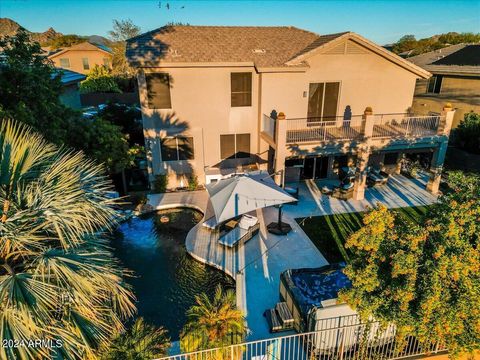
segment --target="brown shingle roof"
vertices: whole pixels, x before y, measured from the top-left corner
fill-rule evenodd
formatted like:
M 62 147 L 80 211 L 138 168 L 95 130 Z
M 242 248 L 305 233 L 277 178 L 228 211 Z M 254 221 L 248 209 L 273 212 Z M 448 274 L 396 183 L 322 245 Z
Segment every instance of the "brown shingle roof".
M 434 74 L 470 75 L 476 76 L 480 75 L 480 65 L 474 65 L 474 62 L 461 61 L 465 55 L 460 54 L 469 48 L 470 50 L 474 49 L 474 56 L 480 56 L 480 44 L 475 45 L 461 44 L 456 44 L 444 48 L 418 55 L 413 57 L 407 58 L 407 60 L 417 65 Z M 461 56 L 454 56 L 458 54 Z
M 103 45 L 91 43 L 87 41 L 88 42 L 84 42 L 77 44 L 73 45 L 69 47 L 63 48 L 49 55 L 48 57 L 51 58 L 55 57 L 68 51 L 96 51 L 100 50 L 109 53 L 111 53 L 111 49 Z
M 127 57 L 130 63 L 135 66 L 157 66 L 161 63 L 177 63 L 208 62 L 223 63 L 252 62 L 258 67 L 286 67 L 286 62 L 340 36 L 345 33 L 320 36 L 314 33 L 294 27 L 258 27 L 200 26 L 167 26 L 147 33 L 131 39 L 127 42 Z

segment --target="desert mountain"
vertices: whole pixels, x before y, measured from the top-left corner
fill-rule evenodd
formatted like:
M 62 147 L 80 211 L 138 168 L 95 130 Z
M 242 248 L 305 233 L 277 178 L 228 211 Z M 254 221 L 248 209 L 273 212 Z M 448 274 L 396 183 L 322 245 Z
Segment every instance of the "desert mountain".
M 59 37 L 63 36 L 63 34 L 54 30 L 51 26 L 49 29 L 44 32 L 31 32 L 26 29 L 29 34 L 33 40 L 38 42 L 43 45 L 44 45 Z M 7 18 L 0 18 L 0 37 L 6 35 L 12 35 L 16 33 L 21 26 L 21 25 L 11 19 Z M 85 36 L 84 39 L 93 43 L 103 44 L 107 44 L 108 40 L 102 36 L 96 35 L 89 36 Z

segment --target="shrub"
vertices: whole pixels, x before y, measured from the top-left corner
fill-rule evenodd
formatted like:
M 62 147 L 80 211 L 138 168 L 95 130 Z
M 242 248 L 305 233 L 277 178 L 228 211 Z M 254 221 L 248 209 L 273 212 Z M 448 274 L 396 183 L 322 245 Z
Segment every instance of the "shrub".
M 192 174 L 188 179 L 188 189 L 192 191 L 197 189 L 199 184 L 198 183 L 198 177 L 194 174 Z
M 86 79 L 80 83 L 80 91 L 83 93 L 105 92 L 110 93 L 122 93 L 114 78 L 111 74 L 110 70 L 104 66 L 95 65 L 93 69 L 89 73 Z
M 472 112 L 466 114 L 455 131 L 456 140 L 458 145 L 465 150 L 472 153 L 480 154 L 480 114 Z
M 168 183 L 168 179 L 167 175 L 163 174 L 159 175 L 156 175 L 155 178 L 153 185 L 153 188 L 154 192 L 158 193 L 162 193 L 166 192 L 167 187 Z

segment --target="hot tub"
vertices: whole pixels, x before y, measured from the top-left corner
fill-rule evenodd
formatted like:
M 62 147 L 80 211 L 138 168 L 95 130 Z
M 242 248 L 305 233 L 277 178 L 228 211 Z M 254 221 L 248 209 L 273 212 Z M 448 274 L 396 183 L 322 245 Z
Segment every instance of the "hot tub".
M 367 327 L 361 321 L 357 313 L 348 305 L 338 301 L 338 294 L 340 290 L 351 286 L 351 282 L 341 269 L 346 265 L 340 263 L 317 268 L 290 269 L 281 274 L 280 289 L 280 298 L 285 301 L 295 320 L 294 327 L 299 332 L 316 332 L 312 339 L 312 351 L 324 354 L 339 348 L 347 349 L 356 347 L 363 338 L 367 337 L 372 346 L 379 341 L 384 343 L 392 340 L 395 332 L 394 326 L 389 326 L 385 329 L 380 329 L 378 323 L 372 326 Z

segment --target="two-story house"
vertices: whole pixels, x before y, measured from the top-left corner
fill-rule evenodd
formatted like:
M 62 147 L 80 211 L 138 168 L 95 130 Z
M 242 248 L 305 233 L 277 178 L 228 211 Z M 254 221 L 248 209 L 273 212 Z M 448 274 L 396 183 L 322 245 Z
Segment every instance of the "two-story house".
M 442 145 L 448 137 L 448 112 L 438 116 L 413 117 L 409 113 L 417 80 L 430 78 L 429 72 L 399 57 L 355 33 L 349 32 L 321 36 L 295 27 L 166 26 L 131 39 L 127 42 L 127 57 L 131 65 L 139 69 L 138 80 L 151 179 L 158 174 L 168 174 L 170 188 L 182 185 L 191 174 L 196 174 L 202 184 L 253 165 L 275 172 L 300 166 L 302 178 L 336 177 L 337 169 L 350 163 L 358 165 L 355 198 L 362 199 L 367 164 L 397 168 L 403 152 L 424 151 L 432 154 L 435 170 L 441 167 L 446 146 Z M 435 192 L 438 187 L 440 172 L 436 171 L 428 188 Z
M 413 110 L 420 114 L 439 113 L 447 101 L 456 109 L 453 125 L 455 128 L 464 117 L 465 113 L 473 112 L 480 112 L 480 44 L 457 44 L 423 54 L 408 58 L 408 60 L 433 74 L 432 78 L 418 80 L 415 92 L 413 106 Z
M 109 48 L 103 45 L 90 43 L 91 42 L 85 42 L 61 49 L 60 50 L 49 55 L 48 58 L 54 63 L 55 67 L 83 74 L 88 74 L 91 69 L 96 65 L 102 65 L 111 68 L 112 52 Z

